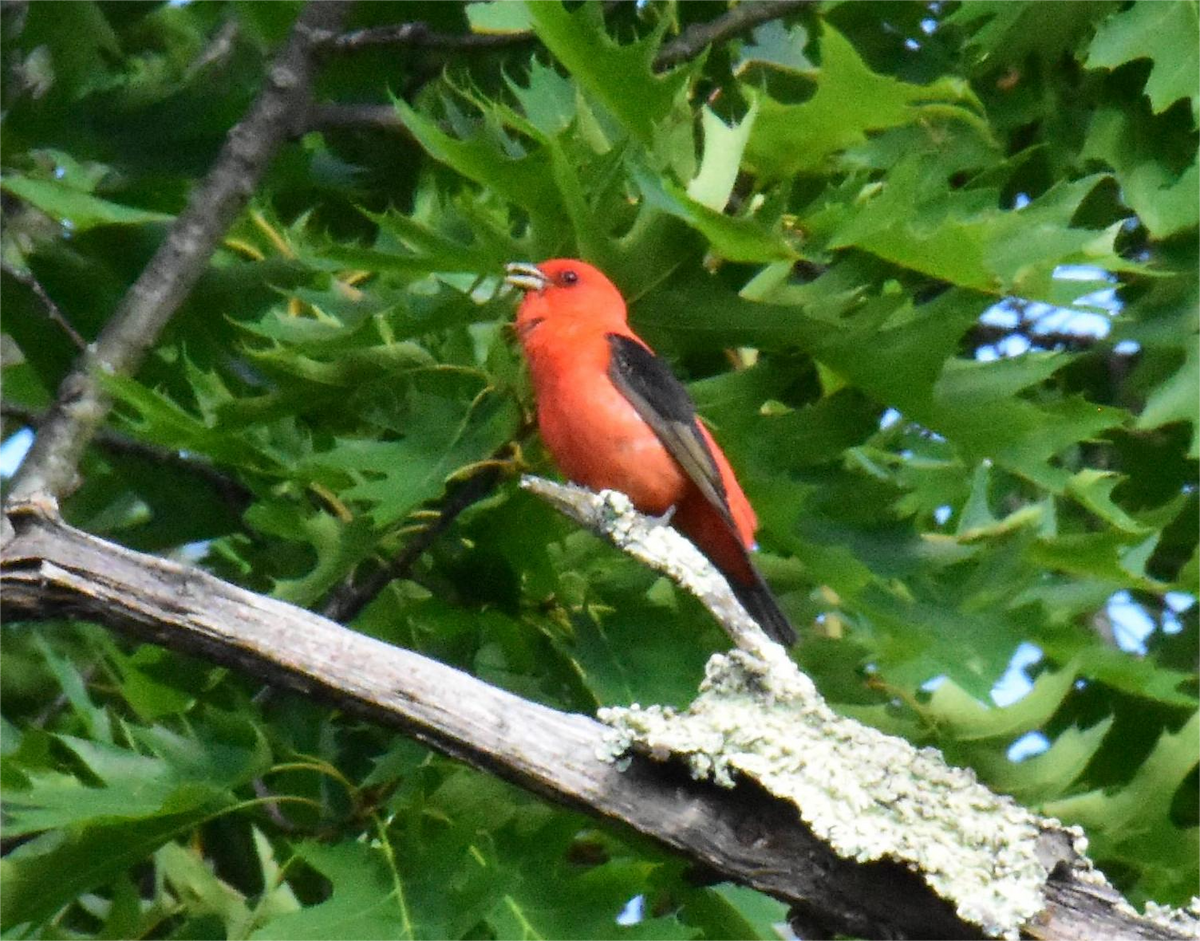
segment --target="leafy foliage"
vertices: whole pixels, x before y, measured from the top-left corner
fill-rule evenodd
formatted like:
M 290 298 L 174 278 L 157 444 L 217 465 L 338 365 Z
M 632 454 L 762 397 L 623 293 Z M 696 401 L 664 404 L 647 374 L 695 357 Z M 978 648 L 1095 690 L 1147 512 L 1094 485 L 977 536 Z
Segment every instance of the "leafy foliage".
M 725 12 L 724 4 L 359 4 L 353 28 L 415 20 L 449 35 L 531 28 L 535 38 L 480 52 L 402 47 L 331 56 L 322 69 L 322 101 L 394 103 L 395 122 L 313 125 L 288 147 L 135 380 L 111 380 L 114 431 L 162 454 L 129 449 L 111 435 L 89 451 L 67 518 L 139 549 L 183 556 L 247 587 L 315 608 L 398 556 L 478 474 L 500 471 L 501 484 L 464 512 L 363 609 L 353 626 L 564 710 L 636 701 L 686 704 L 722 635 L 695 603 L 514 488 L 515 470 L 551 471 L 531 426 L 531 397 L 507 323 L 514 301 L 500 287 L 503 262 L 578 254 L 604 267 L 630 300 L 634 326 L 673 363 L 739 471 L 761 518 L 762 567 L 804 635 L 795 655 L 839 709 L 975 767 L 988 782 L 1089 831 L 1095 858 L 1133 899 L 1180 903 L 1197 888 L 1197 204 L 1197 8 L 1195 2 L 973 3 L 810 5 L 660 74 L 654 57 L 672 34 Z M 91 624 L 7 626 L 3 649 L 4 931 L 25 937 L 771 937 L 783 908 L 746 890 L 693 886 L 676 860 L 392 737 L 203 663 L 117 642 Z M 264 66 L 296 16 L 297 4 L 83 4 L 4 6 L 3 275 L 5 405 L 44 409 L 74 358 L 73 342 L 50 321 L 38 284 L 85 339 L 93 339 L 261 83 Z

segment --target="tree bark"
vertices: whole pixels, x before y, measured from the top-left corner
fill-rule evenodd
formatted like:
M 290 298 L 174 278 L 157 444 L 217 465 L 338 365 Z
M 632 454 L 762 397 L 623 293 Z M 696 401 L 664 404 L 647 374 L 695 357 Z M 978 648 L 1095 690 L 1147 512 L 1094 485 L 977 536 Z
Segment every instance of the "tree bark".
M 801 822 L 795 809 L 745 782 L 730 790 L 690 779 L 680 768 L 635 757 L 624 771 L 596 756 L 604 748 L 606 727 L 588 717 L 563 713 L 520 698 L 432 660 L 349 630 L 307 611 L 244 590 L 193 568 L 135 552 L 71 528 L 56 518 L 49 502 L 13 506 L 8 515 L 0 565 L 0 592 L 4 616 L 34 619 L 70 616 L 92 619 L 133 637 L 225 665 L 379 723 L 398 728 L 434 748 L 551 799 L 633 828 L 727 878 L 758 889 L 795 906 L 808 924 L 861 937 L 963 938 L 980 936 L 979 929 L 965 923 L 910 869 L 887 861 L 863 865 L 839 857 Z M 1114 892 L 1074 881 L 1069 867 L 1059 867 L 1045 887 L 1046 908 L 1022 930 L 1036 938 L 1185 938 L 1166 926 L 1138 917 Z

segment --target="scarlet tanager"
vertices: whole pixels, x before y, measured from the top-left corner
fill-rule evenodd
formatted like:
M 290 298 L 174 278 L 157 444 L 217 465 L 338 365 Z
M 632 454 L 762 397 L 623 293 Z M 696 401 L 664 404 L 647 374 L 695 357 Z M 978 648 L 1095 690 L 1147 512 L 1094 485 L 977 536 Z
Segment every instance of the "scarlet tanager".
M 795 642 L 796 633 L 750 559 L 758 520 L 721 449 L 697 417 L 691 397 L 666 364 L 629 328 L 625 300 L 608 278 L 593 266 L 574 259 L 554 259 L 537 264 L 509 263 L 506 282 L 525 291 L 516 319 L 516 330 L 528 361 L 537 403 L 537 418 L 543 440 L 561 470 L 573 481 L 595 490 L 610 489 L 624 492 L 641 512 L 657 516 L 673 511 L 672 524 L 695 544 L 726 577 L 738 599 L 769 636 L 786 646 Z

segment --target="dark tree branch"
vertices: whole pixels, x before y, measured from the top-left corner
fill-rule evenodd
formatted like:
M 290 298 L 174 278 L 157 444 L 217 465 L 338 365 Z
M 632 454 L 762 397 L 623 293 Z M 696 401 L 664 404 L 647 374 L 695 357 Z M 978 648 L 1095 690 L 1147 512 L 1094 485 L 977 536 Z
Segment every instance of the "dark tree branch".
M 128 455 L 178 469 L 201 479 L 219 493 L 232 510 L 240 515 L 247 508 L 253 497 L 251 491 L 238 481 L 201 459 L 185 457 L 177 451 L 146 444 L 106 428 L 99 428 L 92 442 L 95 446 L 115 455 Z M 46 419 L 47 413 L 0 401 L 0 416 L 21 422 L 36 432 Z
M 424 22 L 407 22 L 388 26 L 368 28 L 343 34 L 330 42 L 330 49 L 341 53 L 393 45 L 448 51 L 485 51 L 524 45 L 537 41 L 533 31 L 502 33 L 445 33 L 433 30 Z M 813 0 L 748 0 L 710 21 L 689 26 L 679 36 L 662 46 L 654 62 L 654 69 L 661 71 L 694 57 L 707 47 L 727 40 L 765 22 L 782 17 Z
M 82 351 L 86 348 L 86 342 L 73 326 L 39 281 L 33 276 L 32 272 L 23 272 L 4 261 L 0 266 L 4 273 L 10 276 L 30 290 L 42 305 L 48 317 L 63 330 L 75 346 L 77 350 Z
M 655 69 L 661 71 L 694 57 L 707 47 L 718 44 L 771 20 L 778 19 L 811 2 L 811 0 L 747 0 L 721 16 L 707 22 L 694 24 L 686 28 L 679 36 L 662 46 L 654 62 Z
M 456 486 L 441 503 L 437 518 L 428 526 L 412 536 L 398 555 L 390 562 L 357 581 L 352 577 L 332 590 L 322 610 L 323 615 L 330 620 L 348 624 L 394 580 L 405 578 L 415 563 L 452 524 L 462 512 L 491 493 L 503 477 L 502 468 L 490 464 Z
M 495 33 L 442 33 L 431 28 L 424 22 L 415 21 L 386 26 L 367 28 L 342 34 L 331 41 L 328 46 L 333 52 L 344 53 L 384 46 L 404 46 L 416 48 L 457 51 L 487 51 L 532 43 L 535 39 L 533 32 Z
M 197 569 L 137 553 L 65 526 L 43 505 L 28 502 L 10 510 L 0 562 L 0 595 L 5 616 L 37 619 L 69 615 L 97 620 L 131 636 L 218 663 L 333 704 L 350 713 L 400 729 L 432 747 L 542 795 L 637 830 L 723 876 L 768 893 L 812 915 L 808 920 L 859 937 L 978 937 L 979 930 L 961 921 L 917 874 L 888 860 L 864 865 L 840 857 L 812 833 L 793 808 L 745 782 L 730 790 L 692 780 L 675 768 L 636 757 L 625 771 L 596 757 L 606 746 L 606 727 L 587 717 L 562 713 L 522 699 L 434 661 L 346 629 L 316 615 L 233 586 Z M 1021 929 L 1035 938 L 1184 937 L 1159 923 L 1136 916 L 1111 890 L 1078 881 L 1062 850 L 1049 847 L 1049 857 L 1063 860 L 1044 886 L 1045 909 Z
M 304 9 L 283 49 L 268 71 L 266 85 L 244 119 L 233 129 L 205 181 L 196 189 L 159 249 L 124 297 L 94 344 L 88 348 L 61 385 L 54 404 L 13 482 L 9 499 L 20 500 L 42 493 L 58 498 L 69 491 L 76 480 L 78 460 L 109 409 L 110 402 L 101 385 L 100 374 L 130 375 L 135 372 L 160 332 L 204 270 L 220 238 L 244 206 L 274 154 L 295 123 L 295 115 L 307 107 L 316 51 L 337 31 L 350 5 L 334 0 L 313 0 Z
M 301 133 L 312 130 L 316 131 L 370 127 L 408 134 L 407 128 L 392 105 L 366 104 L 319 104 L 309 109 L 304 126 L 299 129 Z

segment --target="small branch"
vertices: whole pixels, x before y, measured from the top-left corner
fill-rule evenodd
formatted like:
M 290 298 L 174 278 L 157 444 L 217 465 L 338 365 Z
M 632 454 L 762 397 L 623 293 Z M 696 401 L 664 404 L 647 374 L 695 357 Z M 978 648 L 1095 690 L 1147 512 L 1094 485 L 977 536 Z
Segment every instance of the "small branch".
M 615 491 L 604 491 L 598 494 L 580 486 L 559 484 L 539 477 L 524 476 L 520 485 L 545 500 L 558 511 L 613 543 L 616 547 L 669 577 L 702 602 L 738 647 L 772 665 L 788 660 L 786 654 L 778 644 L 770 640 L 737 600 L 725 579 L 691 541 L 669 526 L 635 512 L 627 496 Z
M 445 33 L 432 29 L 427 23 L 415 21 L 379 27 L 372 27 L 346 33 L 334 39 L 330 44 L 331 51 L 344 53 L 383 46 L 402 46 L 453 51 L 485 51 L 536 42 L 536 35 L 531 31 L 515 31 L 500 33 Z M 618 4 L 621 0 L 604 0 L 603 7 L 605 11 Z
M 238 20 L 234 17 L 229 17 L 222 25 L 196 59 L 189 64 L 185 72 L 185 81 L 191 81 L 197 74 L 215 64 L 223 62 L 232 54 L 240 28 Z
M 345 53 L 384 46 L 402 46 L 417 48 L 458 51 L 485 51 L 522 45 L 534 41 L 535 37 L 532 32 L 491 33 L 442 33 L 431 28 L 424 22 L 415 21 L 386 26 L 367 28 L 342 34 L 328 44 L 332 52 Z
M 316 51 L 339 27 L 350 5 L 334 0 L 313 0 L 303 10 L 285 46 L 268 71 L 266 86 L 244 119 L 232 131 L 204 182 L 196 189 L 155 255 L 123 298 L 93 346 L 88 348 L 59 388 L 54 405 L 12 483 L 9 500 L 23 500 L 42 493 L 58 499 L 75 484 L 79 459 L 111 405 L 101 386 L 100 374 L 130 375 L 135 372 L 162 329 L 203 272 L 219 240 L 245 204 L 300 111 L 307 107 Z
M 567 714 L 527 701 L 432 660 L 341 627 L 314 614 L 237 587 L 191 567 L 138 553 L 65 526 L 45 503 L 24 503 L 9 510 L 0 562 L 0 598 L 5 616 L 38 619 L 70 615 L 96 620 L 129 635 L 205 659 L 328 702 L 349 713 L 405 731 L 426 744 L 541 795 L 628 826 L 716 872 L 803 909 L 812 921 L 839 932 L 865 937 L 979 937 L 979 929 L 963 922 L 908 866 L 884 858 L 866 865 L 839 856 L 786 804 L 746 780 L 729 789 L 690 779 L 675 768 L 634 756 L 622 767 L 596 757 L 612 751 L 611 730 L 584 716 Z M 1080 879 L 1067 834 L 1060 838 L 1051 833 L 1041 848 L 1050 875 L 1044 886 L 1045 908 L 1021 928 L 1034 938 L 1184 938 L 1183 930 L 1137 916 L 1110 888 Z M 612 520 L 617 532 L 630 521 L 624 513 Z
M 407 128 L 392 105 L 361 104 L 319 104 L 309 109 L 303 131 L 318 130 L 330 130 L 359 127 L 375 128 L 408 134 Z
M 424 22 L 407 22 L 388 26 L 368 28 L 343 34 L 329 44 L 333 51 L 344 53 L 383 46 L 401 46 L 449 51 L 486 51 L 513 47 L 535 42 L 536 34 L 531 31 L 500 33 L 443 33 L 432 29 Z M 679 36 L 662 46 L 653 63 L 655 70 L 662 71 L 693 57 L 707 47 L 727 40 L 765 22 L 782 17 L 813 0 L 747 0 L 715 19 L 689 26 Z
M 196 476 L 211 486 L 225 501 L 232 511 L 240 515 L 246 509 L 253 498 L 251 491 L 238 481 L 222 472 L 212 465 L 202 460 L 182 456 L 179 452 L 146 444 L 105 428 L 99 428 L 93 440 L 94 445 L 115 455 L 128 455 L 175 468 Z M 47 413 L 8 403 L 0 402 L 0 415 L 18 421 L 35 430 L 39 429 L 45 420 Z
M 394 580 L 405 578 L 419 557 L 430 548 L 440 535 L 447 530 L 462 512 L 492 492 L 502 477 L 502 470 L 494 465 L 489 465 L 460 484 L 443 500 L 438 517 L 432 524 L 412 536 L 399 554 L 388 564 L 376 570 L 358 582 L 351 579 L 336 587 L 330 594 L 322 610 L 323 615 L 328 619 L 342 623 L 349 623 Z
M 0 270 L 28 288 L 35 296 L 42 305 L 49 319 L 58 325 L 66 334 L 79 351 L 83 351 L 86 347 L 86 341 L 75 329 L 71 323 L 38 280 L 33 276 L 32 272 L 22 272 L 7 262 L 3 262 L 0 266 Z
M 721 16 L 707 22 L 693 24 L 685 29 L 679 36 L 662 46 L 654 62 L 655 69 L 661 71 L 694 57 L 707 47 L 721 43 L 768 21 L 780 18 L 813 1 L 809 0 L 746 0 Z

